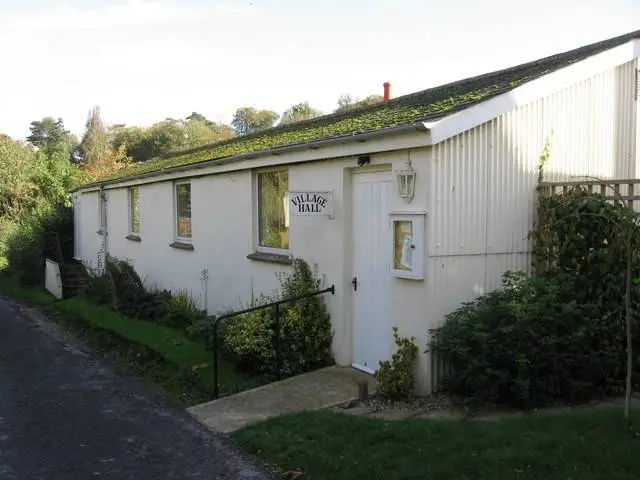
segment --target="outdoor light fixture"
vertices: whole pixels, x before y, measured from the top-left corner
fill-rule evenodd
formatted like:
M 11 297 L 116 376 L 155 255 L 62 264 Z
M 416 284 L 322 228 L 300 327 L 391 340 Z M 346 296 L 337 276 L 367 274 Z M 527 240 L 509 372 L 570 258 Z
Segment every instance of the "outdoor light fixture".
M 396 172 L 397 179 L 398 191 L 401 198 L 403 198 L 406 202 L 410 202 L 413 198 L 415 190 L 415 181 L 416 173 L 413 169 L 409 153 L 406 163 L 405 169 Z

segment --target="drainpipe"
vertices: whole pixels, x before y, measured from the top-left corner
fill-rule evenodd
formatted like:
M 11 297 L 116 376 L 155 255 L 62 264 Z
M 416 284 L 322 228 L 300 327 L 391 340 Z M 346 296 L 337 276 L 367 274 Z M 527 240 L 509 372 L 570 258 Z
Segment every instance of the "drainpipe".
M 103 247 L 104 265 L 106 268 L 106 261 L 108 254 L 108 234 L 107 205 L 106 194 L 104 186 L 100 186 L 100 200 L 102 207 L 102 211 L 101 213 L 103 216 L 101 220 L 102 222 L 101 229 L 102 227 L 102 239 Z

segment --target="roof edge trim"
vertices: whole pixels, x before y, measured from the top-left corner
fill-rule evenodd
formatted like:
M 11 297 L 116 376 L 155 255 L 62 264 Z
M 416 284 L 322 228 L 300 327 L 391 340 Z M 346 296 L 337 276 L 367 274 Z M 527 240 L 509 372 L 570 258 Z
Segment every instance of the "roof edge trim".
M 335 145 L 354 142 L 361 142 L 404 133 L 420 132 L 428 133 L 429 131 L 424 122 L 418 122 L 405 125 L 354 135 L 345 136 L 280 147 L 254 152 L 247 153 L 211 160 L 203 161 L 183 166 L 168 168 L 106 181 L 89 183 L 75 187 L 72 192 L 91 190 L 101 186 L 121 184 L 137 180 L 159 177 L 166 175 L 231 163 L 243 160 L 249 160 L 272 155 L 276 160 L 280 154 L 304 150 L 316 150 Z M 433 144 L 430 138 L 425 138 L 424 146 Z M 300 161 L 322 161 L 319 159 L 313 159 L 305 160 L 304 158 Z M 272 165 L 278 165 L 277 161 Z
M 636 39 L 587 58 L 568 66 L 542 76 L 510 91 L 438 120 L 424 123 L 425 127 L 431 131 L 432 143 L 436 144 L 483 124 L 508 112 L 571 85 L 604 71 L 634 60 L 640 56 L 640 40 Z

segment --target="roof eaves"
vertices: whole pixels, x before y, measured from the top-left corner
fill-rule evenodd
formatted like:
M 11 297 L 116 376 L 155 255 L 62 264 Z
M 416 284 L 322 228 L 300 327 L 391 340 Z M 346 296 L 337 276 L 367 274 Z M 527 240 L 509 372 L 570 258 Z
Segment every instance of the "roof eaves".
M 425 122 L 418 122 L 354 135 L 349 135 L 278 147 L 270 149 L 208 160 L 182 166 L 163 168 L 140 174 L 104 181 L 88 183 L 74 188 L 73 192 L 109 185 L 113 185 L 162 176 L 167 174 L 178 173 L 207 168 L 207 167 L 223 165 L 270 155 L 278 156 L 284 153 L 288 153 L 305 149 L 310 149 L 314 150 L 333 145 L 350 142 L 364 142 L 371 139 L 375 139 L 402 133 L 421 132 L 429 132 Z

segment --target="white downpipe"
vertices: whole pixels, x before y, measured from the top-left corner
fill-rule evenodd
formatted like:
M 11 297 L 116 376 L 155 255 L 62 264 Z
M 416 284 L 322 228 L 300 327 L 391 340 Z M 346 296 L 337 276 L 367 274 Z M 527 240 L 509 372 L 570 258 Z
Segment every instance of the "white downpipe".
M 104 260 L 103 264 L 106 268 L 106 260 L 108 256 L 108 230 L 107 199 L 105 190 L 104 186 L 100 186 L 100 200 L 102 207 L 102 223 L 101 227 L 102 231 L 102 240 L 103 254 Z

